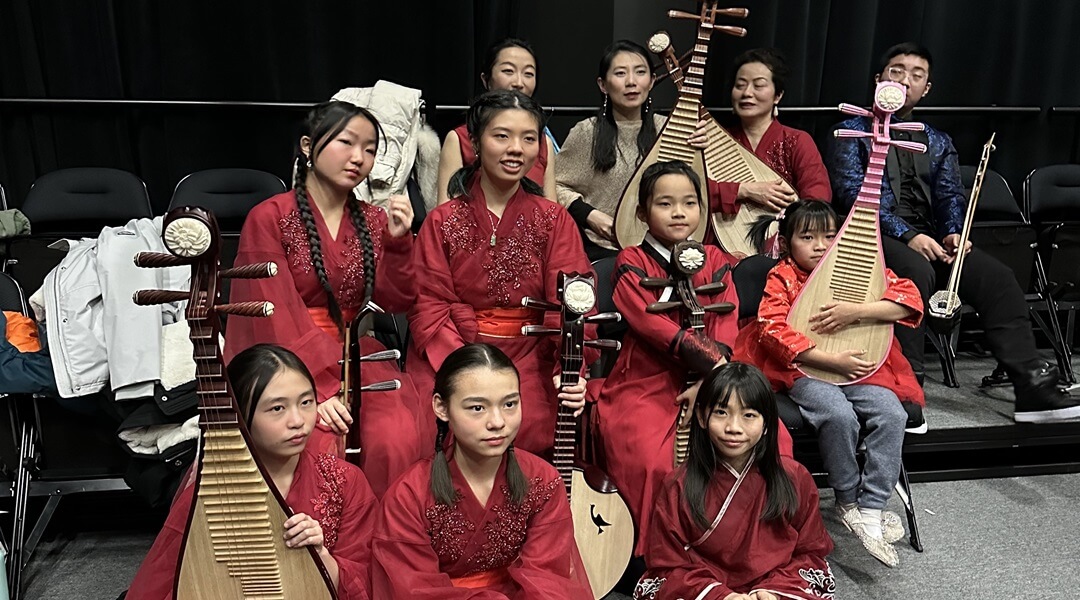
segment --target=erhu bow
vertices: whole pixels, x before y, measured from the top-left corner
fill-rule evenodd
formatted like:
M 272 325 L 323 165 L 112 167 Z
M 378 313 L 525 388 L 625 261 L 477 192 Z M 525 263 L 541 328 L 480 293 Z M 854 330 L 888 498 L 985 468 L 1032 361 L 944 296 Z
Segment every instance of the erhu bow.
M 947 333 L 953 329 L 959 319 L 962 303 L 958 293 L 961 274 L 966 255 L 965 251 L 974 219 L 976 208 L 990 157 L 990 153 L 995 150 L 994 141 L 997 133 L 993 133 L 983 148 L 980 161 L 969 198 L 964 221 L 957 247 L 957 254 L 952 265 L 947 286 L 942 290 L 935 292 L 931 297 L 927 307 L 928 325 L 936 332 Z
M 608 593 L 619 581 L 629 562 L 634 547 L 634 522 L 627 506 L 609 477 L 594 466 L 581 464 L 577 459 L 577 422 L 572 409 L 560 404 L 557 415 L 553 462 L 563 479 L 571 507 L 576 541 L 594 596 L 598 600 Z M 621 314 L 613 312 L 586 316 L 596 305 L 595 281 L 592 274 L 560 273 L 558 286 L 561 305 L 527 297 L 522 300 L 523 306 L 549 311 L 560 311 L 562 318 L 561 330 L 536 324 L 522 327 L 523 335 L 559 335 L 561 369 L 560 388 L 578 384 L 584 363 L 584 346 L 618 350 L 622 344 L 612 340 L 584 340 L 585 325 L 621 320 Z
M 698 22 L 697 39 L 686 74 L 682 81 L 676 103 L 668 120 L 658 134 L 657 140 L 638 166 L 623 192 L 614 217 L 618 247 L 624 248 L 640 244 L 648 228 L 637 218 L 638 190 L 644 171 L 653 164 L 663 161 L 680 160 L 690 165 L 704 185 L 706 174 L 703 152 L 690 146 L 688 141 L 696 129 L 701 113 L 701 101 L 709 42 L 713 30 L 732 35 L 743 37 L 747 31 L 739 27 L 716 25 L 715 20 L 720 16 L 744 18 L 749 12 L 742 8 L 717 9 L 716 0 L 704 1 L 699 15 L 676 10 L 669 11 L 668 17 L 694 20 Z M 701 218 L 697 231 L 692 234 L 695 239 L 703 240 L 710 220 Z M 703 203 L 703 213 L 707 213 L 707 203 Z
M 745 183 L 756 182 L 785 181 L 774 170 L 735 139 L 733 135 L 718 123 L 702 104 L 700 118 L 705 121 L 709 145 L 704 151 L 704 159 L 707 176 L 713 181 Z M 758 250 L 748 239 L 747 232 L 760 216 L 774 213 L 754 202 L 740 202 L 734 215 L 715 211 L 710 214 L 711 228 L 718 242 L 723 249 L 737 258 L 758 254 Z M 649 50 L 660 56 L 676 88 L 681 90 L 685 76 L 682 64 L 691 53 L 678 58 L 671 44 L 670 36 L 662 31 L 653 35 L 648 42 Z M 771 237 L 775 232 L 775 225 L 766 237 Z
M 639 284 L 647 290 L 674 288 L 679 300 L 665 300 L 663 294 L 660 301 L 649 304 L 645 309 L 653 315 L 679 309 L 683 327 L 699 333 L 705 328 L 704 317 L 706 312 L 725 314 L 734 310 L 735 305 L 729 302 L 701 305 L 697 297 L 699 294 L 714 295 L 724 290 L 727 286 L 722 280 L 730 266 L 725 264 L 714 282 L 695 287 L 692 278 L 705 267 L 706 255 L 704 246 L 696 241 L 688 240 L 674 244 L 671 253 L 671 276 L 667 278 L 642 277 Z M 688 402 L 682 402 L 675 426 L 674 465 L 679 466 L 686 460 L 689 442 Z M 690 371 L 687 377 L 687 388 L 697 382 L 704 374 Z
M 187 300 L 186 315 L 193 344 L 200 415 L 201 450 L 195 465 L 194 495 L 178 560 L 174 595 L 175 599 L 226 600 L 307 598 L 330 599 L 337 597 L 331 580 L 313 548 L 291 549 L 285 547 L 283 524 L 292 513 L 253 450 L 249 433 L 227 378 L 219 346 L 220 329 L 219 314 L 264 317 L 274 313 L 271 302 L 218 303 L 221 278 L 266 278 L 277 274 L 275 263 L 248 265 L 219 271 L 220 238 L 215 218 L 209 211 L 194 206 L 172 209 L 163 220 L 163 241 L 170 254 L 143 251 L 135 256 L 136 265 L 148 268 L 191 265 L 191 291 L 145 290 L 134 293 L 134 302 L 140 306 Z
M 834 333 L 822 334 L 812 330 L 810 320 L 825 304 L 840 301 L 858 303 L 874 302 L 881 299 L 886 289 L 885 270 L 881 239 L 879 215 L 881 189 L 886 159 L 890 146 L 914 152 L 926 152 L 926 145 L 916 142 L 891 140 L 890 130 L 921 131 L 925 128 L 921 123 L 891 122 L 892 115 L 903 106 L 906 98 L 906 87 L 894 82 L 880 82 L 875 89 L 873 111 L 849 104 L 840 104 L 841 112 L 871 119 L 871 132 L 840 129 L 833 134 L 839 138 L 870 138 L 870 152 L 865 176 L 850 213 L 837 233 L 833 245 L 825 252 L 792 305 L 788 318 L 790 325 L 813 341 L 818 348 L 831 353 L 861 349 L 861 358 L 877 365 L 870 373 L 853 381 L 842 374 L 798 364 L 798 369 L 808 376 L 839 385 L 854 384 L 872 375 L 885 362 L 892 340 L 894 323 L 869 320 L 853 323 Z

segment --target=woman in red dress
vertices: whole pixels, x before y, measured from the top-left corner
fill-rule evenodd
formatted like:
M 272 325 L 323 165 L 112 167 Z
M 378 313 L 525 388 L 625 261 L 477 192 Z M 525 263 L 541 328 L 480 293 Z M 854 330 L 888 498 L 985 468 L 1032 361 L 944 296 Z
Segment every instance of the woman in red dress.
M 481 341 L 495 345 L 513 360 L 521 376 L 523 425 L 517 446 L 539 454 L 553 446 L 555 419 L 559 398 L 577 410 L 584 406 L 584 383 L 557 393 L 554 378 L 558 372 L 558 341 L 549 337 L 527 337 L 522 334 L 523 325 L 544 323 L 544 312 L 522 306 L 525 297 L 557 302 L 558 272 L 592 273 L 576 227 L 564 208 L 542 197 L 540 188 L 525 176 L 537 157 L 542 140 L 543 110 L 529 97 L 515 91 L 498 90 L 482 94 L 468 111 L 468 131 L 479 152 L 477 161 L 457 172 L 451 180 L 452 200 L 436 208 L 424 222 L 417 239 L 416 264 L 417 299 L 409 313 L 411 339 L 407 367 L 420 394 L 430 394 L 436 372 L 450 353 L 468 342 Z M 435 436 L 435 420 L 418 407 L 422 436 Z M 557 326 L 558 313 L 550 313 L 550 325 Z
M 315 452 L 307 446 L 317 418 L 315 381 L 296 355 L 278 346 L 263 344 L 242 351 L 229 363 L 228 374 L 234 390 L 238 392 L 238 406 L 248 426 L 254 453 L 262 463 L 276 488 L 294 513 L 284 524 L 287 547 L 299 550 L 311 546 L 327 570 L 341 600 L 365 600 L 370 597 L 370 543 L 378 512 L 378 503 L 364 475 L 358 468 L 329 454 Z M 194 485 L 189 483 L 177 496 L 165 524 L 140 568 L 126 596 L 127 600 L 167 600 L 172 598 L 179 557 L 194 496 Z
M 325 450 L 336 447 L 341 435 L 359 418 L 360 465 L 379 496 L 390 482 L 421 456 L 420 436 L 414 425 L 415 388 L 394 362 L 366 362 L 360 372 L 361 385 L 398 378 L 402 385 L 398 391 L 364 394 L 358 415 L 351 414 L 340 402 L 343 327 L 371 299 L 388 313 L 407 311 L 415 297 L 412 255 L 412 209 L 407 197 L 391 197 L 386 211 L 355 198 L 351 190 L 370 173 L 379 141 L 377 120 L 366 110 L 345 102 L 333 101 L 316 106 L 309 114 L 297 150 L 294 189 L 261 202 L 248 215 L 241 234 L 236 265 L 271 261 L 278 265 L 277 277 L 258 280 L 235 280 L 232 285 L 231 301 L 264 300 L 274 303 L 275 313 L 268 319 L 230 316 L 226 329 L 225 360 L 255 343 L 276 343 L 289 349 L 301 358 L 315 377 L 321 419 L 312 443 Z M 365 336 L 359 341 L 362 354 L 386 349 L 373 337 Z
M 372 573 L 373 596 L 382 599 L 442 600 L 589 600 L 593 599 L 577 550 L 565 487 L 556 469 L 536 456 L 513 447 L 522 422 L 522 399 L 517 371 L 508 357 L 493 345 L 472 343 L 451 353 L 443 362 L 435 380 L 432 405 L 438 424 L 435 456 L 416 464 L 387 491 L 381 518 L 372 543 L 373 560 Z M 452 432 L 454 441 L 447 448 L 447 438 Z

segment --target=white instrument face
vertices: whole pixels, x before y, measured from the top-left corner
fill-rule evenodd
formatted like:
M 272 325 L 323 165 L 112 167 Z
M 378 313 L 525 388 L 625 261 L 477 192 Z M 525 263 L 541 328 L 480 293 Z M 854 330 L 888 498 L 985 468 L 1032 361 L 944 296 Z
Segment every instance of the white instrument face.
M 570 501 L 575 538 L 594 596 L 598 600 L 606 595 L 618 583 L 630 560 L 634 544 L 635 529 L 632 517 L 625 503 L 618 493 L 601 493 L 594 490 L 585 480 L 582 470 L 576 468 L 572 474 Z M 607 552 L 594 552 L 589 550 L 604 548 Z

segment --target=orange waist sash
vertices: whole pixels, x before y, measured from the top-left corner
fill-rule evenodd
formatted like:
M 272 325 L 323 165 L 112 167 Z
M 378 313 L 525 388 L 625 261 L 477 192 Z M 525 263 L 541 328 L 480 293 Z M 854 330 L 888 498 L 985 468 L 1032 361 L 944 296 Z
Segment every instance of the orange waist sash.
M 342 343 L 344 342 L 341 332 L 329 314 L 328 308 L 324 307 L 317 307 L 313 308 L 309 307 L 308 311 L 315 325 Z M 356 311 L 343 311 L 343 319 L 347 322 L 355 316 Z
M 522 327 L 526 325 L 537 325 L 543 323 L 543 310 L 520 307 L 511 308 L 501 307 L 477 310 L 475 312 L 479 335 L 500 338 L 508 338 L 523 337 Z
M 504 567 L 495 569 L 456 578 L 450 578 L 454 587 L 474 589 L 481 588 L 493 588 L 502 586 L 511 583 L 511 579 L 507 569 Z

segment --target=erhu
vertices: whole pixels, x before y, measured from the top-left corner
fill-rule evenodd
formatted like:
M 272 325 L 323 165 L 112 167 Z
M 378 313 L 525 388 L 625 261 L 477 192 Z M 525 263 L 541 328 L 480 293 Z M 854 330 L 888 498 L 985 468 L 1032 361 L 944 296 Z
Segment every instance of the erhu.
M 291 549 L 285 547 L 283 523 L 293 514 L 252 449 L 250 436 L 227 379 L 219 345 L 220 330 L 219 313 L 263 318 L 273 313 L 273 305 L 265 301 L 218 304 L 221 278 L 264 278 L 277 274 L 275 263 L 254 264 L 219 271 L 220 237 L 213 214 L 202 208 L 184 207 L 171 210 L 163 220 L 163 243 L 170 253 L 141 252 L 135 256 L 136 265 L 149 268 L 191 265 L 191 291 L 145 290 L 134 293 L 135 304 L 150 305 L 187 300 L 186 316 L 194 351 L 200 417 L 201 449 L 195 467 L 194 495 L 177 564 L 174 594 L 176 599 L 225 600 L 313 598 L 336 599 L 332 582 L 313 548 Z
M 928 324 L 935 332 L 948 333 L 955 327 L 960 317 L 961 301 L 958 294 L 960 279 L 965 258 L 965 251 L 974 219 L 976 208 L 990 157 L 990 153 L 995 150 L 994 141 L 996 134 L 994 132 L 984 146 L 970 195 L 963 225 L 957 246 L 957 254 L 952 265 L 947 286 L 942 290 L 935 292 L 931 297 L 927 307 L 928 317 Z
M 577 458 L 577 421 L 571 408 L 560 405 L 557 415 L 553 462 L 563 479 L 570 503 L 576 542 L 595 598 L 601 599 L 618 583 L 629 562 L 634 546 L 634 524 L 628 508 L 611 479 L 594 466 L 582 464 Z M 527 325 L 522 328 L 523 335 L 560 335 L 561 387 L 573 386 L 579 382 L 584 360 L 584 346 L 618 350 L 622 344 L 612 340 L 584 340 L 585 325 L 621 320 L 621 314 L 613 312 L 586 316 L 596 305 L 595 283 L 592 274 L 559 273 L 559 304 L 526 297 L 521 301 L 525 307 L 561 312 L 561 329 L 537 325 Z
M 704 316 L 706 312 L 725 314 L 735 310 L 735 305 L 729 301 L 701 306 L 697 295 L 713 295 L 726 290 L 726 283 L 721 280 L 730 267 L 725 264 L 712 283 L 694 287 L 693 277 L 704 268 L 706 261 L 705 247 L 697 241 L 687 240 L 672 246 L 670 278 L 642 277 L 639 283 L 645 289 L 657 289 L 674 288 L 679 300 L 662 300 L 648 305 L 645 310 L 652 314 L 659 314 L 675 310 L 681 311 L 682 326 L 699 333 L 705 329 Z M 689 443 L 689 404 L 683 401 L 675 425 L 674 465 L 679 466 L 686 460 Z M 704 374 L 690 371 L 687 376 L 687 388 L 699 381 Z
M 870 138 L 870 152 L 865 176 L 850 213 L 838 232 L 832 245 L 822 257 L 792 305 L 788 318 L 790 325 L 813 341 L 818 348 L 831 353 L 858 350 L 862 351 L 861 358 L 876 365 L 868 375 L 853 380 L 832 371 L 797 364 L 799 370 L 808 376 L 839 385 L 854 384 L 872 375 L 882 365 L 888 354 L 893 334 L 893 323 L 873 320 L 852 323 L 834 333 L 822 334 L 812 330 L 810 320 L 825 304 L 840 301 L 858 303 L 874 302 L 881 299 L 886 288 L 879 219 L 880 198 L 886 159 L 890 147 L 916 152 L 926 152 L 926 145 L 916 142 L 891 140 L 891 130 L 922 131 L 924 127 L 922 123 L 891 122 L 892 115 L 903 106 L 906 98 L 906 87 L 894 82 L 880 82 L 875 89 L 873 112 L 850 104 L 840 104 L 841 112 L 871 119 L 871 132 L 839 129 L 833 134 L 839 138 Z
M 669 11 L 669 17 L 698 21 L 697 40 L 674 107 L 668 120 L 658 134 L 658 138 L 637 168 L 623 192 L 616 210 L 614 227 L 619 247 L 625 248 L 639 244 L 644 238 L 647 228 L 643 222 L 637 218 L 639 184 L 645 170 L 654 163 L 665 161 L 680 160 L 690 165 L 703 183 L 706 179 L 705 161 L 702 151 L 691 147 L 688 141 L 696 129 L 701 113 L 701 101 L 709 42 L 713 30 L 732 35 L 745 36 L 746 30 L 739 27 L 716 25 L 715 21 L 718 16 L 745 18 L 749 12 L 742 8 L 717 9 L 715 0 L 704 1 L 699 15 L 676 10 Z M 693 239 L 703 240 L 710 220 L 701 218 L 698 228 L 692 235 Z
M 360 340 L 372 330 L 374 315 L 384 312 L 379 306 L 369 299 L 354 318 L 348 322 L 344 330 L 343 357 L 341 361 L 341 383 L 340 394 L 342 404 L 354 419 L 353 423 L 349 430 L 338 439 L 337 455 L 343 457 L 360 455 L 362 448 L 359 436 L 360 404 L 363 393 L 394 391 L 402 387 L 399 379 L 378 382 L 356 388 L 356 382 L 360 380 L 360 371 L 364 362 L 400 360 L 400 351 L 396 349 L 385 350 L 366 355 L 361 355 Z

